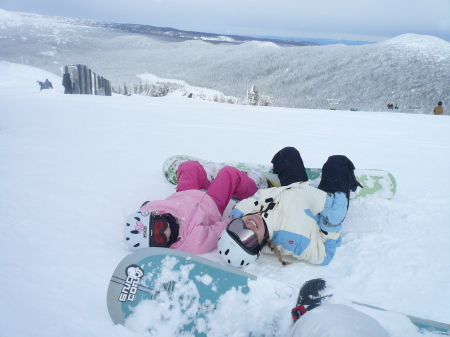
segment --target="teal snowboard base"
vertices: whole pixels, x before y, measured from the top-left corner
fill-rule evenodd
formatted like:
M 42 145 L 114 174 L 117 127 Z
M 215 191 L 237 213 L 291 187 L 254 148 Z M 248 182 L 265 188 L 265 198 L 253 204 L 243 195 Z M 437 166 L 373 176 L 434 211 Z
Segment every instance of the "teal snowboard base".
M 168 307 L 167 312 L 171 310 L 186 316 L 187 325 L 180 327 L 180 331 L 189 331 L 199 336 L 205 335 L 199 329 L 196 324 L 209 312 L 213 311 L 217 302 L 221 295 L 233 288 L 243 293 L 248 293 L 247 281 L 257 277 L 232 267 L 219 264 L 192 254 L 167 248 L 145 248 L 130 254 L 121 261 L 110 280 L 107 297 L 108 310 L 114 323 L 126 325 L 126 320 L 134 314 L 139 315 L 136 307 L 140 304 L 146 304 L 161 308 Z M 150 308 L 144 315 L 160 315 Z M 145 306 L 142 306 L 141 310 L 145 310 Z
M 376 169 L 355 169 L 355 176 L 364 188 L 358 187 L 356 191 L 350 194 L 351 199 L 372 195 L 383 198 L 390 199 L 395 195 L 396 189 L 396 181 L 393 175 L 387 171 Z M 231 162 L 226 162 L 216 163 L 222 166 L 232 166 L 237 168 L 243 172 L 248 172 L 253 169 L 261 174 L 275 187 L 280 187 L 280 182 L 277 175 L 270 172 L 272 165 L 253 164 L 229 161 Z M 167 159 L 164 163 L 162 168 L 163 174 L 168 181 L 173 184 L 177 185 L 177 179 L 176 175 L 178 167 L 181 163 L 190 160 L 199 161 L 202 165 L 209 161 L 185 155 L 176 155 Z M 319 184 L 322 170 L 318 168 L 306 168 L 306 172 L 312 186 L 318 186 Z

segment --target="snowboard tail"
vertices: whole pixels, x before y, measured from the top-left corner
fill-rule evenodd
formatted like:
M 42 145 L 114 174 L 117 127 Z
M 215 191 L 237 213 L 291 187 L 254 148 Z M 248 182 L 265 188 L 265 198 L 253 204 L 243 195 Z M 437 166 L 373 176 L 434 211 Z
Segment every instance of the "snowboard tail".
M 421 330 L 424 330 L 428 331 L 435 332 L 440 335 L 450 335 L 450 325 L 448 324 L 439 322 L 418 317 L 406 314 L 404 314 L 409 320 Z M 385 309 L 368 304 L 358 302 L 354 301 L 350 301 L 354 304 L 366 307 L 377 310 L 384 311 L 390 311 Z
M 355 192 L 351 192 L 350 197 L 352 199 L 374 195 L 383 198 L 390 199 L 396 194 L 396 181 L 393 175 L 387 171 L 376 169 L 355 169 L 354 173 L 356 178 L 361 184 L 363 188 L 358 187 Z M 252 169 L 258 172 L 266 178 L 273 187 L 280 187 L 280 181 L 277 175 L 271 172 L 272 166 L 270 165 L 244 163 L 240 162 L 228 161 L 228 162 L 215 163 L 224 166 L 231 166 L 235 167 L 241 171 L 247 173 Z M 164 163 L 162 168 L 163 174 L 168 181 L 173 184 L 177 185 L 177 170 L 179 165 L 184 161 L 194 160 L 204 164 L 209 161 L 185 155 L 176 155 L 167 159 Z M 318 168 L 306 168 L 306 172 L 312 186 L 319 186 L 322 169 Z

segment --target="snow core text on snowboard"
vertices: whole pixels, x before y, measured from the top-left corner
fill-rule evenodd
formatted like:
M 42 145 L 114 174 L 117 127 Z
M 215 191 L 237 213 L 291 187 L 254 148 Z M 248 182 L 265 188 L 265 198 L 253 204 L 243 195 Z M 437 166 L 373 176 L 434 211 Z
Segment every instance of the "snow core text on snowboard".
M 351 191 L 350 198 L 353 199 L 370 195 L 390 199 L 395 195 L 396 189 L 396 181 L 393 175 L 387 171 L 375 169 L 355 169 L 355 176 L 364 188 L 358 187 L 355 193 Z M 243 172 L 248 172 L 252 169 L 260 173 L 275 187 L 280 187 L 280 182 L 277 175 L 271 172 L 271 165 L 254 164 L 230 161 L 228 162 L 216 163 L 223 166 L 232 166 L 237 168 Z M 168 181 L 173 184 L 177 185 L 177 179 L 176 175 L 178 166 L 183 162 L 190 160 L 199 161 L 202 165 L 209 161 L 185 155 L 176 155 L 168 158 L 164 163 L 162 168 L 163 174 Z M 319 168 L 306 168 L 306 172 L 312 186 L 318 186 L 322 170 Z
M 217 308 L 231 298 L 232 303 L 237 296 L 244 296 L 254 291 L 259 298 L 264 298 L 268 295 L 268 291 L 277 295 L 277 299 L 290 302 L 294 307 L 300 286 L 256 276 L 227 265 L 223 265 L 201 257 L 181 251 L 165 248 L 146 248 L 137 251 L 125 257 L 119 264 L 115 270 L 108 287 L 107 302 L 109 313 L 114 323 L 125 325 L 133 329 L 139 320 L 146 322 L 144 326 L 150 326 L 152 321 L 157 325 L 162 321 L 170 325 L 166 317 L 179 317 L 180 322 L 172 322 L 177 331 L 173 331 L 174 336 L 183 332 L 194 334 L 198 336 L 206 336 L 211 318 Z M 409 315 L 391 312 L 392 314 L 405 316 L 420 329 L 436 332 L 441 335 L 450 335 L 450 325 Z M 280 318 L 276 316 L 269 326 L 273 331 L 267 331 L 266 335 L 274 335 L 273 330 L 278 332 Z M 365 307 L 390 313 L 390 311 L 367 304 L 346 300 L 352 304 Z M 154 334 L 166 332 L 162 326 L 152 328 Z M 249 283 L 259 281 L 265 282 L 262 287 L 259 283 Z

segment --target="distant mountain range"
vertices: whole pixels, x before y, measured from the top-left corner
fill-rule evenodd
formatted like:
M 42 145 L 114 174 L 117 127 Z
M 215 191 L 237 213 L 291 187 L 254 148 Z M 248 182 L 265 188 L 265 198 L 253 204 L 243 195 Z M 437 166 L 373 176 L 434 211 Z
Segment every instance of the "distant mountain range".
M 142 83 L 142 74 L 152 74 L 171 83 L 183 82 L 196 87 L 213 89 L 226 95 L 243 99 L 250 88 L 255 85 L 260 93 L 271 98 L 272 105 L 297 108 L 328 108 L 330 101 L 339 102 L 337 109 L 351 109 L 385 111 L 388 103 L 399 104 L 399 112 L 429 113 L 438 101 L 450 102 L 450 43 L 433 36 L 406 34 L 378 43 L 359 45 L 338 44 L 321 46 L 307 42 L 284 41 L 277 39 L 254 38 L 182 31 L 174 29 L 132 24 L 119 24 L 94 20 L 83 20 L 4 11 L 0 9 L 0 60 L 34 66 L 62 76 L 61 69 L 64 65 L 85 64 L 96 73 L 111 81 L 114 87 Z
M 285 37 L 271 36 L 248 36 L 230 35 L 207 33 L 203 32 L 185 31 L 172 28 L 163 28 L 149 25 L 133 24 L 124 24 L 92 20 L 80 20 L 80 23 L 90 26 L 116 29 L 128 32 L 148 35 L 153 36 L 172 37 L 181 40 L 200 40 L 213 43 L 231 43 L 238 44 L 251 41 L 270 42 L 274 43 L 280 46 L 311 46 L 337 44 L 356 45 L 370 44 L 375 42 L 348 40 L 341 40 L 322 38 Z
M 173 28 L 164 28 L 147 25 L 135 24 L 125 24 L 88 20 L 90 21 L 84 24 L 94 27 L 110 28 L 133 33 L 143 34 L 151 36 L 169 37 L 176 38 L 181 41 L 184 40 L 199 40 L 214 43 L 226 43 L 239 44 L 252 41 L 267 42 L 271 42 L 277 45 L 285 47 L 288 46 L 313 46 L 319 44 L 311 41 L 306 42 L 306 41 L 288 39 L 284 39 L 276 37 L 272 38 L 268 37 L 253 37 L 233 35 L 227 35 L 199 32 L 178 30 Z
M 30 13 L 15 13 L 24 18 L 35 19 L 50 19 L 55 22 L 63 24 L 101 28 L 112 29 L 125 32 L 165 38 L 174 41 L 199 40 L 212 43 L 222 43 L 239 44 L 252 41 L 267 42 L 271 42 L 282 47 L 291 46 L 313 46 L 318 44 L 310 41 L 308 42 L 297 39 L 295 41 L 279 38 L 261 38 L 245 36 L 216 34 L 203 32 L 185 31 L 172 28 L 165 28 L 148 25 L 136 24 L 127 24 L 89 19 L 76 19 L 64 17 L 39 15 Z M 4 17 L 8 16 L 6 11 L 0 9 L 3 13 Z

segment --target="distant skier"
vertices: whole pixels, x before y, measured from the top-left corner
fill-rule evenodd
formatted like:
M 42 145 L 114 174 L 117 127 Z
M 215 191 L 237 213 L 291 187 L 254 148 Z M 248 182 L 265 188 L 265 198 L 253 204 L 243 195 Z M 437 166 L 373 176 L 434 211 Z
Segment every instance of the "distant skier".
M 434 115 L 443 115 L 444 109 L 443 110 L 443 105 L 442 101 L 439 101 L 437 106 L 433 109 Z
M 43 82 L 39 81 L 36 82 L 40 85 L 40 91 L 43 91 L 41 90 L 46 89 L 45 84 Z
M 44 83 L 46 89 L 53 89 L 52 83 L 47 79 L 46 80 Z
M 40 81 L 37 81 L 37 82 L 40 86 L 40 91 L 42 91 L 44 89 L 53 89 L 53 87 L 51 83 L 47 78 L 46 81 L 44 83 Z

